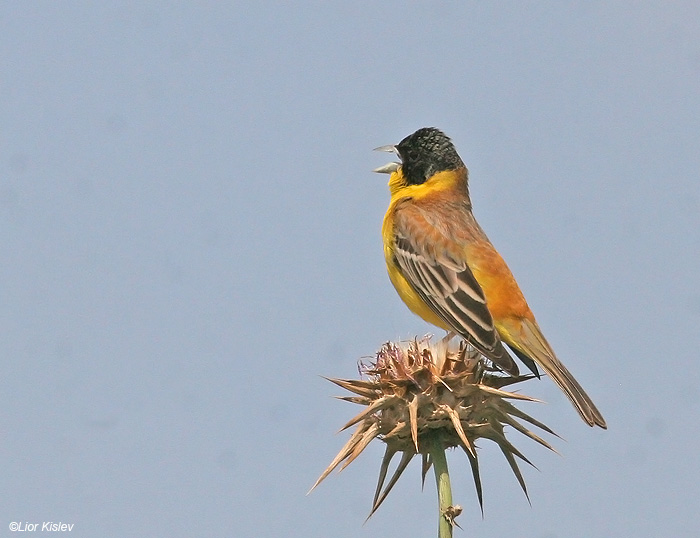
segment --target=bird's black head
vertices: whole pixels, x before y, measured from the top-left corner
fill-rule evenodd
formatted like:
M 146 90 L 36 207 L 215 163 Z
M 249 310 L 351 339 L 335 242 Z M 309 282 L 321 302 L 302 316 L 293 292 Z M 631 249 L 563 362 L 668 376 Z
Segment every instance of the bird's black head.
M 437 172 L 456 169 L 465 167 L 449 137 L 438 129 L 430 127 L 420 129 L 403 139 L 396 147 L 402 162 L 401 167 L 404 178 L 409 185 L 417 185 L 423 183 Z

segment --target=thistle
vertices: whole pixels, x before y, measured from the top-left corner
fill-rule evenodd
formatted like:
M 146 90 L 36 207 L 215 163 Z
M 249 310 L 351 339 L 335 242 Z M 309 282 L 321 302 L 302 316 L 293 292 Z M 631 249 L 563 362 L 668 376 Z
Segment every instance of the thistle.
M 480 438 L 491 440 L 498 445 L 524 493 L 528 496 L 526 485 L 516 460 L 532 464 L 505 436 L 505 426 L 509 426 L 554 452 L 553 447 L 522 423 L 527 423 L 555 436 L 551 429 L 514 406 L 509 400 L 538 401 L 533 398 L 504 390 L 506 386 L 525 381 L 533 376 L 505 376 L 489 368 L 481 355 L 463 342 L 456 349 L 443 340 L 433 343 L 428 337 L 404 343 L 385 343 L 372 362 L 359 364 L 364 380 L 328 379 L 354 395 L 339 398 L 366 407 L 342 427 L 341 431 L 356 425 L 354 433 L 315 483 L 312 490 L 336 468 L 343 469 L 355 460 L 376 437 L 386 444 L 369 518 L 379 508 L 414 456 L 421 454 L 423 482 L 430 468 L 434 467 L 439 499 L 439 537 L 450 536 L 461 507 L 453 505 L 445 452 L 447 448 L 462 448 L 469 461 L 479 503 L 483 515 L 483 496 L 476 442 Z M 386 481 L 390 464 L 397 454 L 402 455 L 390 479 Z

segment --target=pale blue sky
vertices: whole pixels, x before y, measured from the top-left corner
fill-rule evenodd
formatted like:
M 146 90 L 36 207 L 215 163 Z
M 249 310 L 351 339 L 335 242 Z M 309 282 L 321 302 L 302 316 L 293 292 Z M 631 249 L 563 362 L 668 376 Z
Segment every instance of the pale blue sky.
M 0 352 L 3 372 L 0 383 L 0 536 L 11 536 L 10 521 L 74 523 L 71 536 L 344 537 L 432 536 L 436 529 L 434 487 L 420 491 L 420 465 L 413 463 L 378 513 L 365 526 L 383 447 L 371 447 L 341 475 L 332 474 L 310 497 L 304 494 L 348 437 L 334 432 L 358 409 L 331 398 L 341 392 L 319 376 L 354 377 L 358 359 L 372 354 L 385 341 L 431 331 L 402 305 L 385 275 L 379 230 L 388 199 L 385 176 L 370 173 L 387 158 L 370 149 L 398 141 L 421 126 L 438 126 L 450 135 L 470 169 L 475 215 L 511 266 L 551 343 L 601 409 L 609 424 L 608 432 L 587 428 L 551 381 L 529 382 L 521 390 L 548 402 L 526 408 L 567 439 L 553 441 L 561 457 L 513 436 L 540 471 L 524 469 L 533 506 L 529 506 L 495 446 L 481 443 L 486 518 L 481 518 L 464 454 L 450 454 L 456 502 L 465 507 L 456 536 L 527 537 L 696 536 L 698 516 L 700 422 L 700 8 L 697 2 L 413 2 L 291 3 L 5 2 L 0 9 Z

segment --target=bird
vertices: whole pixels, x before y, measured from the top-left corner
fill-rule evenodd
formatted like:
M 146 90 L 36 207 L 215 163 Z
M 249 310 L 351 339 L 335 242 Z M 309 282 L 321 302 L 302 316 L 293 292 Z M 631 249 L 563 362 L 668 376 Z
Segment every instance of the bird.
M 373 171 L 389 174 L 390 203 L 383 221 L 382 232 L 385 259 L 390 280 L 401 298 L 411 311 L 431 324 L 460 336 L 502 371 L 518 376 L 519 370 L 508 349 L 539 378 L 538 365 L 559 386 L 588 425 L 608 429 L 603 416 L 578 382 L 557 357 L 542 332 L 514 276 L 473 215 L 468 170 L 450 138 L 437 128 L 427 127 L 417 130 L 395 145 L 383 146 L 375 149 L 395 153 L 401 162 L 391 162 Z

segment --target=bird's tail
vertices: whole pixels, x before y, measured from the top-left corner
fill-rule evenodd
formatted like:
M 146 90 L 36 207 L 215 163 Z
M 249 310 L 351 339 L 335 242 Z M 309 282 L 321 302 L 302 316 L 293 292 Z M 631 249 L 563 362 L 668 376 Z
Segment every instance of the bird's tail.
M 607 429 L 606 422 L 593 402 L 573 376 L 558 359 L 535 322 L 525 319 L 520 322 L 518 341 L 510 338 L 504 340 L 511 346 L 518 356 L 522 355 L 529 359 L 534 359 L 546 373 L 564 392 L 587 424 Z

